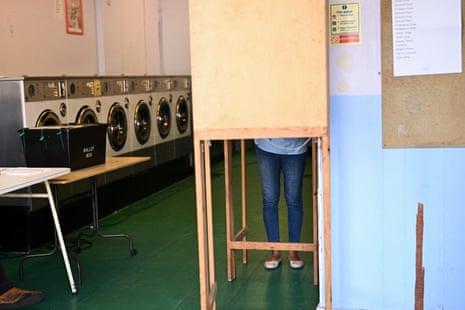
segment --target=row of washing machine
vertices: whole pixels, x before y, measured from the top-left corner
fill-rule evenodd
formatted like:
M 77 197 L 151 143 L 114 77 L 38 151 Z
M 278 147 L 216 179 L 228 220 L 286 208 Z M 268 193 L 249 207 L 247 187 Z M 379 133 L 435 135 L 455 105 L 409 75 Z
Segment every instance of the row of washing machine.
M 192 153 L 192 121 L 191 84 L 190 76 L 99 76 L 97 77 L 25 77 L 24 82 L 24 117 L 25 127 L 38 127 L 55 125 L 91 123 L 104 123 L 108 125 L 107 129 L 106 156 L 114 156 L 132 154 L 154 155 L 157 165 Z

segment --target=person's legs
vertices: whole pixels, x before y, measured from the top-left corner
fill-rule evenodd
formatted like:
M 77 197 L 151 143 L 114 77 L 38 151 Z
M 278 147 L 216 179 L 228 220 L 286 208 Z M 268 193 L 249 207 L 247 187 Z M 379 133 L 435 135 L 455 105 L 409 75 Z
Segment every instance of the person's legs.
M 39 291 L 35 291 L 23 290 L 15 287 L 9 282 L 3 265 L 0 260 L 0 309 L 11 309 L 31 306 L 40 302 L 43 298 L 43 293 Z
M 289 242 L 299 242 L 302 228 L 303 216 L 303 206 L 302 195 L 303 179 L 305 168 L 306 154 L 302 154 L 300 155 L 290 155 L 284 158 L 283 159 L 284 191 L 286 202 L 288 209 L 288 234 Z M 296 269 L 303 268 L 304 264 L 296 251 L 289 251 L 289 264 L 291 268 Z
M 280 163 L 279 156 L 268 152 L 263 151 L 257 148 L 257 160 L 261 178 L 262 197 L 263 207 L 263 218 L 267 235 L 268 241 L 272 242 L 276 242 L 280 241 L 279 226 L 278 205 L 280 197 L 280 172 L 281 168 Z
M 277 242 L 280 240 L 279 229 L 278 205 L 280 197 L 280 170 L 281 170 L 279 158 L 274 154 L 263 151 L 257 148 L 257 160 L 261 177 L 262 199 L 263 207 L 262 211 L 264 223 L 268 241 L 273 242 Z M 269 270 L 278 268 L 281 262 L 281 256 L 279 251 L 274 250 L 269 258 L 264 262 L 264 267 Z
M 282 162 L 284 179 L 284 193 L 288 210 L 288 232 L 289 242 L 299 242 L 301 233 L 303 218 L 303 205 L 302 196 L 303 178 L 305 169 L 306 157 L 306 153 L 299 155 L 288 155 L 284 157 Z

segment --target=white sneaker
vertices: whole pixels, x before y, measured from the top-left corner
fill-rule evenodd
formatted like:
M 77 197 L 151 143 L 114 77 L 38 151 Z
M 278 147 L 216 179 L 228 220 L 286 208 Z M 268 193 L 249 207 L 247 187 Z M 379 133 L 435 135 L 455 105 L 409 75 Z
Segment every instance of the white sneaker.
M 276 269 L 280 266 L 281 262 L 281 257 L 280 257 L 277 259 L 266 260 L 264 263 L 264 268 L 268 270 L 272 270 Z
M 293 260 L 289 259 L 289 266 L 293 269 L 299 269 L 303 268 L 304 264 L 303 260 L 301 260 L 300 258 L 296 260 Z

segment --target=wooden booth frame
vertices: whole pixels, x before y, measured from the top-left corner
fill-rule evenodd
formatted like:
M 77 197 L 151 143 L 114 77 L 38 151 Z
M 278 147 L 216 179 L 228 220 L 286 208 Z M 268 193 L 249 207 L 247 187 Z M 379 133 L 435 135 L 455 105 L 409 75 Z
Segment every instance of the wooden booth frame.
M 255 136 L 244 137 L 244 132 L 234 134 L 234 129 L 226 132 L 215 130 L 194 131 L 195 182 L 196 190 L 198 241 L 200 288 L 200 297 L 201 309 L 215 310 L 216 304 L 217 284 L 215 274 L 214 239 L 211 173 L 211 161 L 209 141 L 216 140 L 224 141 L 225 187 L 226 228 L 227 247 L 228 281 L 236 279 L 236 264 L 235 250 L 242 250 L 242 263 L 247 264 L 247 250 L 293 250 L 307 252 L 313 252 L 314 270 L 314 285 L 318 284 L 318 250 L 323 247 L 324 257 L 325 303 L 325 309 L 332 309 L 331 254 L 330 217 L 329 138 L 326 128 L 308 128 L 304 130 L 300 129 L 271 129 L 255 132 Z M 279 137 L 302 136 L 312 137 L 318 143 L 312 143 L 313 211 L 313 241 L 309 243 L 269 242 L 257 242 L 247 241 L 247 202 L 246 198 L 247 188 L 245 180 L 246 175 L 244 138 L 253 138 L 270 137 L 270 135 Z M 242 216 L 242 228 L 238 233 L 234 233 L 234 213 L 231 140 L 241 140 L 241 194 Z M 318 221 L 321 216 L 323 217 L 323 230 L 318 229 Z M 322 238 L 324 245 L 318 246 L 318 240 Z M 318 214 L 317 209 L 322 210 L 324 214 Z
M 83 17 L 82 4 L 82 0 L 65 0 L 66 22 L 66 32 L 69 34 L 74 34 L 83 35 L 84 31 L 83 26 Z

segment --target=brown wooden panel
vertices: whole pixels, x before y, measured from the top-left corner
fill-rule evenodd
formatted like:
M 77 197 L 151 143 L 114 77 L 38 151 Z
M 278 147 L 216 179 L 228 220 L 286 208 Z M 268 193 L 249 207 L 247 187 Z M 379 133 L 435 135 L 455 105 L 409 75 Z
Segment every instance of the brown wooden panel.
M 392 11 L 392 0 L 382 0 L 381 14 L 382 18 L 382 100 L 383 146 L 391 148 L 402 147 L 432 147 L 465 146 L 465 105 L 463 101 L 465 97 L 465 74 L 448 74 L 393 77 Z M 462 39 L 462 51 L 464 42 Z M 462 11 L 464 10 L 462 2 Z
M 240 129 L 235 132 L 248 137 L 253 136 L 254 129 L 265 130 L 271 128 L 295 128 L 298 136 L 300 129 L 307 132 L 309 127 L 327 127 L 328 121 L 327 6 L 326 1 L 316 0 L 293 0 L 292 3 L 284 1 L 239 0 L 190 0 L 190 27 L 194 131 Z

